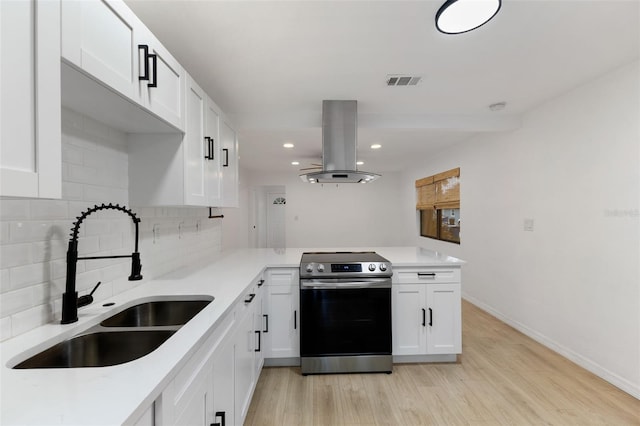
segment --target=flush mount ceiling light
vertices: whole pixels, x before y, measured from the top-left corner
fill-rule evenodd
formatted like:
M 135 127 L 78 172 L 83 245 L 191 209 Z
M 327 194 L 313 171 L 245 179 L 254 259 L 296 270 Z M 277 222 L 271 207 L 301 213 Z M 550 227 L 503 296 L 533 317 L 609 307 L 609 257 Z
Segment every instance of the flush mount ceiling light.
M 436 26 L 439 31 L 446 34 L 455 34 L 464 33 L 475 29 L 483 25 L 492 19 L 498 12 L 501 6 L 501 0 L 447 0 L 440 8 L 436 15 Z
M 292 143 L 284 143 L 283 146 L 284 148 L 288 148 L 289 149 L 294 147 L 294 144 Z
M 376 149 L 380 149 L 381 147 L 381 145 L 379 144 L 372 144 L 370 147 L 370 148 L 375 150 Z

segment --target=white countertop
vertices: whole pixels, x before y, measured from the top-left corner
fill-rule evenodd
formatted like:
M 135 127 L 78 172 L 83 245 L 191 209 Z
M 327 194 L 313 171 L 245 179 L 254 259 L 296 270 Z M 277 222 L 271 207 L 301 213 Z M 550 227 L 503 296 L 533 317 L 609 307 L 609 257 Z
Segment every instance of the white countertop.
M 134 422 L 160 394 L 184 364 L 196 351 L 229 308 L 242 297 L 249 286 L 254 283 L 266 267 L 298 267 L 303 251 L 375 251 L 390 261 L 394 267 L 407 266 L 460 266 L 465 263 L 459 259 L 416 247 L 277 249 L 245 249 L 224 253 L 213 263 L 204 267 L 179 270 L 141 285 L 129 291 L 80 309 L 78 322 L 69 325 L 47 324 L 24 334 L 0 343 L 1 362 L 0 375 L 0 423 L 4 425 L 90 425 L 114 425 Z M 26 369 L 16 370 L 9 367 L 67 338 L 82 332 L 118 311 L 151 298 L 177 295 L 201 295 L 214 296 L 215 300 L 152 353 L 131 362 L 110 367 L 63 369 Z M 103 307 L 105 302 L 114 302 L 115 306 Z

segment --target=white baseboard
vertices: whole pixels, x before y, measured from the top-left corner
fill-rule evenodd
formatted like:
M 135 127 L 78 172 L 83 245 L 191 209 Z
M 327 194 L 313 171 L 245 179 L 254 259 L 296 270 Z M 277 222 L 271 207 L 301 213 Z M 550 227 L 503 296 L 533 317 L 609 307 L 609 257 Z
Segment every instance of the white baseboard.
M 520 323 L 509 318 L 485 303 L 463 292 L 462 297 L 469 302 L 531 338 L 539 343 L 572 361 L 578 365 L 610 383 L 623 391 L 640 400 L 640 386 L 635 384 L 624 378 L 619 376 L 587 358 L 561 345 L 544 335 Z

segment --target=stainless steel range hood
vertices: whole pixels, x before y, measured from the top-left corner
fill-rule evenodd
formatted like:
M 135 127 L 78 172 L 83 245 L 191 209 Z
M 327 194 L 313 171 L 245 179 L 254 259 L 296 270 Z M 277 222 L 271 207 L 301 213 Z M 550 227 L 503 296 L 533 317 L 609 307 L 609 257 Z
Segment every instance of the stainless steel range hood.
M 322 146 L 323 166 L 322 171 L 304 174 L 299 176 L 303 181 L 311 183 L 367 183 L 381 177 L 377 174 L 357 170 L 356 163 L 357 137 L 357 100 L 323 100 Z

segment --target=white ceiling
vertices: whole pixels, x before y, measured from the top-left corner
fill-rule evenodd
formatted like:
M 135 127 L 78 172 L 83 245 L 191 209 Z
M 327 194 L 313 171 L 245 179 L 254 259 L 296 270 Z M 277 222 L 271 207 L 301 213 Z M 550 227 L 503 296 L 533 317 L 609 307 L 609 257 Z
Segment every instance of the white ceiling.
M 475 31 L 459 35 L 443 35 L 434 28 L 434 15 L 444 0 L 404 1 L 253 1 L 124 0 L 236 124 L 239 133 L 241 165 L 249 169 L 298 172 L 298 168 L 321 161 L 321 100 L 326 99 L 358 99 L 359 122 L 358 159 L 366 162 L 362 169 L 374 172 L 400 170 L 446 146 L 466 139 L 479 132 L 508 131 L 518 127 L 521 113 L 640 57 L 640 0 L 503 0 L 502 8 L 493 21 Z M 386 87 L 387 74 L 422 75 L 422 83 L 413 87 Z M 487 105 L 502 101 L 508 102 L 504 111 L 491 112 Z M 382 149 L 373 152 L 369 147 L 373 142 L 382 144 Z M 282 149 L 283 142 L 295 143 L 295 149 Z M 295 159 L 302 163 L 297 167 L 290 164 Z

